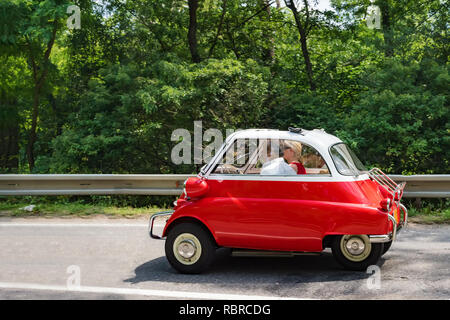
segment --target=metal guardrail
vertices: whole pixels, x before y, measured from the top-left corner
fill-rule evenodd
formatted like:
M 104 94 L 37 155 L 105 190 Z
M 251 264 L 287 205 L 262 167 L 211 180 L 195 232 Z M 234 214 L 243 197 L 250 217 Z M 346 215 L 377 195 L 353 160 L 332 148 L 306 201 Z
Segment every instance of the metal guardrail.
M 109 195 L 180 195 L 182 191 L 184 181 L 193 175 L 161 174 L 32 174 L 26 175 L 6 174 L 0 176 L 0 195 Z
M 38 195 L 181 195 L 184 180 L 195 175 L 165 174 L 38 174 L 34 175 L 0 174 L 0 195 L 5 196 Z M 397 175 L 388 175 L 396 182 L 407 182 L 403 197 L 413 198 L 443 198 L 450 197 L 450 175 L 413 175 L 409 176 Z
M 401 182 L 406 182 L 406 186 L 404 192 L 403 197 L 414 198 L 446 198 L 450 197 L 450 175 L 446 174 L 432 174 L 430 175 L 412 175 L 408 176 L 400 175 L 388 175 L 391 179 L 398 183 Z

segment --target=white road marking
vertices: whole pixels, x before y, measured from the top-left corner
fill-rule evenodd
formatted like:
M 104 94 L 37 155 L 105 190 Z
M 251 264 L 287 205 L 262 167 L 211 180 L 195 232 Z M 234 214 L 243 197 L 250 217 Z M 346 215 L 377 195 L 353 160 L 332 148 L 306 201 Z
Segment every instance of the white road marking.
M 173 291 L 130 288 L 98 287 L 92 286 L 69 287 L 58 285 L 47 285 L 27 283 L 18 283 L 0 282 L 0 289 L 38 290 L 51 291 L 74 292 L 111 294 L 147 296 L 172 298 L 189 299 L 225 300 L 305 300 L 303 299 L 275 296 L 244 295 L 238 294 L 224 294 L 204 292 Z
M 104 223 L 9 223 L 0 223 L 0 227 L 148 227 L 148 224 L 128 224 L 110 223 L 112 224 Z

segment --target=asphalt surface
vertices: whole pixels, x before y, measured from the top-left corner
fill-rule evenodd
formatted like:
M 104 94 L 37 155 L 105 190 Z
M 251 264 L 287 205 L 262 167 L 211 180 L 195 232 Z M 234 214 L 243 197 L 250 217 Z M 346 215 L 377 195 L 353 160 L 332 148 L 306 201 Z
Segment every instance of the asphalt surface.
M 253 258 L 231 257 L 228 249 L 218 249 L 216 261 L 207 273 L 199 275 L 181 275 L 171 268 L 164 255 L 164 241 L 149 239 L 145 220 L 115 219 L 33 219 L 1 218 L 0 223 L 0 299 L 246 299 L 281 298 L 320 299 L 450 299 L 450 225 L 425 225 L 411 224 L 399 234 L 398 240 L 379 262 L 379 273 L 345 271 L 335 262 L 329 250 L 317 256 L 298 256 L 291 258 Z

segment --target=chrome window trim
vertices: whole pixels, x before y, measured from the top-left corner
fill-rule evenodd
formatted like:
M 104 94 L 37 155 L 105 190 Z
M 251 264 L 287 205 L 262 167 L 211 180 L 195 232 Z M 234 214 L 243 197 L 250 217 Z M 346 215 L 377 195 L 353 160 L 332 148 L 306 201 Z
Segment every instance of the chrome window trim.
M 271 181 L 294 182 L 346 182 L 363 181 L 371 179 L 367 175 L 353 176 L 342 176 L 320 175 L 287 175 L 283 176 L 277 175 L 259 175 L 255 174 L 239 175 L 229 174 L 225 175 L 219 174 L 212 174 L 207 177 L 208 180 L 229 180 L 252 181 Z

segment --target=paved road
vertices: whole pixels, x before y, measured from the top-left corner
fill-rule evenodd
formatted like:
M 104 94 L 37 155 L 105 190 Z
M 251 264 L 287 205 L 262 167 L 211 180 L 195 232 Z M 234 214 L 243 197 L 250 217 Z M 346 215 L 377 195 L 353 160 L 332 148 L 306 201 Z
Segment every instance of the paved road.
M 219 249 L 216 261 L 208 273 L 200 275 L 180 275 L 169 266 L 164 256 L 163 241 L 153 240 L 147 236 L 146 220 L 104 219 L 2 219 L 0 221 L 0 299 L 196 299 L 236 299 L 289 298 L 312 299 L 450 299 L 450 225 L 434 226 L 410 224 L 408 229 L 400 233 L 398 240 L 380 262 L 379 289 L 376 275 L 363 272 L 351 272 L 343 270 L 335 263 L 329 250 L 318 256 L 300 256 L 292 258 L 243 258 L 231 257 L 227 249 Z M 80 279 L 79 287 L 76 279 Z

